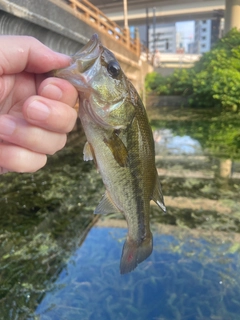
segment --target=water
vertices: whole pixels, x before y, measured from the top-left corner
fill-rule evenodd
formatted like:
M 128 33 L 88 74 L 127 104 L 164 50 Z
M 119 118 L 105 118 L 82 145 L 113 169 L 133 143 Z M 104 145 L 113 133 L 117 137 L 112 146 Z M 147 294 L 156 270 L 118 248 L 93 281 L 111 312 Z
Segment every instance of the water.
M 92 214 L 104 191 L 103 185 L 93 165 L 82 161 L 83 135 L 72 133 L 68 146 L 54 157 L 50 157 L 48 167 L 35 174 L 8 174 L 1 177 L 0 253 L 0 319 L 28 319 L 55 320 L 93 319 L 202 320 L 238 320 L 240 312 L 240 279 L 239 275 L 240 229 L 240 149 L 239 114 L 214 110 L 202 110 L 170 108 L 148 110 L 156 142 L 156 161 L 168 211 L 165 215 L 156 206 L 152 205 L 151 226 L 154 237 L 154 249 L 152 255 L 131 273 L 123 276 L 119 275 L 119 263 L 127 229 L 126 224 L 120 215 L 111 215 L 98 218 Z
M 55 289 L 46 295 L 37 308 L 36 314 L 42 314 L 41 319 L 141 319 L 236 319 L 240 311 L 240 304 L 237 298 L 239 293 L 240 257 L 232 252 L 233 248 L 228 243 L 186 235 L 172 234 L 171 229 L 160 232 L 154 232 L 154 250 L 152 256 L 144 263 L 140 265 L 134 272 L 124 276 L 119 275 L 119 258 L 126 230 L 122 228 L 116 229 L 102 226 L 92 228 L 82 246 L 75 251 L 60 274 L 55 284 Z

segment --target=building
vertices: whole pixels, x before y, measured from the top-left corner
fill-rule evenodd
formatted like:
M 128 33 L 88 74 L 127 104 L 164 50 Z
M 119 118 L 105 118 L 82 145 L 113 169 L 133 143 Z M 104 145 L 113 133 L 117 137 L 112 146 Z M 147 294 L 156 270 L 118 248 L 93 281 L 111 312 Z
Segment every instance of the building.
M 221 18 L 214 18 L 216 19 L 208 20 L 199 20 L 195 21 L 195 37 L 194 42 L 189 44 L 188 47 L 188 52 L 191 53 L 196 53 L 201 54 L 210 51 L 213 46 L 217 41 L 218 39 L 222 37 L 224 26 L 223 19 Z
M 175 23 L 170 23 L 172 24 L 156 24 L 155 29 L 151 26 L 148 31 L 149 51 L 153 53 L 153 52 L 158 51 L 162 53 L 175 53 L 176 51 L 176 28 Z M 146 27 L 147 26 L 143 25 L 138 27 L 141 42 L 145 44 L 147 47 L 147 32 Z
M 194 49 L 194 53 L 199 53 L 201 54 L 211 50 L 211 20 L 197 20 L 199 21 L 195 21 L 195 34 Z
M 150 41 L 149 46 L 150 51 L 153 52 L 157 50 L 162 53 L 175 53 L 176 51 L 176 29 L 175 22 L 174 24 L 160 25 L 156 25 L 155 31 L 155 35 L 154 33 L 154 29 L 153 28 L 149 30 L 149 37 Z

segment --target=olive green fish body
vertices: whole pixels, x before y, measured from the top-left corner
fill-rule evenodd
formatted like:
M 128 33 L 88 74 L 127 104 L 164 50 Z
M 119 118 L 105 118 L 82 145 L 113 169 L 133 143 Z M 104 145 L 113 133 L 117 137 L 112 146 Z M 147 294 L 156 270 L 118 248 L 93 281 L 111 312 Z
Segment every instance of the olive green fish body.
M 79 115 L 87 138 L 87 142 L 84 148 L 84 160 L 94 160 L 101 175 L 106 188 L 106 192 L 94 213 L 111 213 L 117 211 L 122 212 L 127 220 L 128 228 L 128 235 L 123 249 L 120 267 L 121 274 L 129 272 L 152 253 L 152 236 L 149 225 L 150 203 L 151 198 L 165 211 L 165 208 L 155 165 L 154 143 L 151 129 L 149 125 L 145 109 L 135 89 L 125 76 L 113 54 L 107 49 L 102 46 L 97 37 L 93 36 L 89 43 L 78 53 L 73 58 L 73 64 L 67 69 L 59 70 L 57 75 L 70 81 L 76 86 L 80 93 L 80 106 Z

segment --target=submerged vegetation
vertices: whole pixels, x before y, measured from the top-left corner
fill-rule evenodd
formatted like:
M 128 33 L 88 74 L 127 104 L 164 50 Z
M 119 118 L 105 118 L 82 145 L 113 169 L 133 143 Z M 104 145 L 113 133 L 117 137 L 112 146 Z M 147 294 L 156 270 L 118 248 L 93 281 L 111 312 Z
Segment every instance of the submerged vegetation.
M 146 80 L 146 87 L 147 91 L 153 91 L 160 95 L 180 95 L 187 96 L 190 105 L 196 107 L 207 107 L 205 108 L 220 107 L 236 111 L 240 107 L 240 33 L 237 29 L 232 29 L 228 34 L 218 41 L 218 42 L 212 49 L 212 50 L 204 54 L 194 67 L 189 69 L 181 69 L 175 70 L 173 74 L 167 77 L 163 77 L 155 72 L 147 75 Z
M 133 273 L 125 277 L 119 276 L 119 260 L 126 231 L 116 228 L 94 228 L 84 243 L 83 241 L 94 219 L 92 212 L 103 193 L 103 184 L 93 165 L 82 161 L 83 138 L 73 132 L 69 138 L 68 146 L 62 151 L 50 158 L 47 167 L 34 174 L 18 174 L 10 173 L 1 177 L 1 196 L 0 201 L 1 211 L 0 222 L 0 320 L 11 319 L 61 320 L 66 319 L 113 319 L 117 313 L 120 319 L 182 319 L 191 320 L 214 319 L 233 319 L 240 309 L 239 301 L 233 299 L 239 292 L 240 285 L 233 275 L 240 263 L 238 257 L 240 249 L 238 235 L 240 231 L 239 202 L 239 182 L 235 179 L 219 183 L 217 179 L 184 178 L 184 171 L 208 170 L 214 172 L 217 161 L 210 159 L 203 162 L 186 160 L 186 156 L 176 162 L 164 157 L 157 161 L 157 166 L 173 174 L 176 168 L 183 175 L 177 178 L 166 173 L 161 179 L 168 210 L 167 214 L 162 214 L 156 207 L 152 207 L 151 220 L 154 233 L 154 251 L 151 257 Z M 223 119 L 208 110 L 174 109 L 165 108 L 157 115 L 155 109 L 149 114 L 155 131 L 170 128 L 175 135 L 191 134 L 208 149 L 208 134 L 214 134 L 210 126 L 219 123 L 216 132 L 221 128 Z M 121 215 L 104 217 L 112 221 L 121 219 Z M 235 117 L 229 117 L 229 126 L 235 127 Z M 218 140 L 212 139 L 213 151 L 219 145 Z M 181 207 L 180 199 L 186 205 L 186 200 L 194 205 Z M 236 139 L 232 146 L 235 153 Z M 196 206 L 196 201 L 200 200 L 200 205 Z
M 102 191 L 102 182 L 90 163 L 84 163 L 82 159 L 83 138 L 74 132 L 70 137 L 68 146 L 63 150 L 49 159 L 47 166 L 43 169 L 33 174 L 23 174 L 9 173 L 1 176 L 0 186 L 1 190 L 0 205 L 1 209 L 0 224 L 0 320 L 11 319 L 25 320 L 34 311 L 45 292 L 51 289 L 53 281 L 55 280 L 71 254 L 83 241 L 89 227 L 96 218 L 93 214 L 94 207 L 101 197 Z
M 151 258 L 133 272 L 125 276 L 120 276 L 117 268 L 119 261 L 117 252 L 121 250 L 122 243 L 125 236 L 125 230 L 118 228 L 96 228 L 92 229 L 83 245 L 70 260 L 56 283 L 57 289 L 46 295 L 40 304 L 36 312 L 41 320 L 61 320 L 65 319 L 108 320 L 116 319 L 121 320 L 129 320 L 133 319 L 140 320 L 223 320 L 237 320 L 240 310 L 240 303 L 237 297 L 240 284 L 239 275 L 240 258 L 238 254 L 234 255 L 239 248 L 233 247 L 222 240 L 212 240 L 208 233 L 208 239 L 201 239 L 190 235 L 185 229 L 163 228 L 154 233 L 154 250 Z M 96 249 L 100 253 L 96 260 Z M 100 240 L 96 242 L 96 238 Z
M 154 131 L 170 129 L 174 136 L 192 134 L 208 152 L 212 145 L 212 156 L 205 155 L 203 161 L 197 157 L 190 160 L 186 154 L 176 155 L 166 154 L 157 159 L 157 167 L 165 172 L 161 177 L 162 186 L 168 210 L 166 215 L 153 206 L 151 213 L 151 228 L 154 234 L 154 251 L 150 258 L 130 274 L 123 276 L 119 275 L 119 262 L 123 243 L 127 230 L 122 228 L 122 214 L 101 217 L 101 222 L 87 234 L 96 219 L 92 213 L 104 192 L 103 184 L 93 164 L 82 160 L 84 137 L 74 132 L 70 135 L 68 145 L 54 156 L 50 157 L 46 167 L 35 174 L 20 174 L 10 173 L 2 176 L 0 184 L 1 191 L 0 204 L 1 209 L 0 224 L 0 320 L 12 319 L 23 320 L 60 320 L 69 319 L 98 320 L 124 319 L 153 320 L 161 319 L 168 320 L 238 319 L 240 304 L 235 297 L 239 295 L 240 287 L 238 272 L 240 263 L 239 258 L 240 247 L 239 242 L 240 225 L 239 198 L 239 182 L 236 178 L 218 180 L 215 175 L 220 153 L 236 156 L 237 140 L 233 140 L 228 150 L 221 142 L 225 130 L 224 119 L 228 120 L 228 126 L 237 129 L 237 117 L 230 113 L 228 118 L 205 109 L 161 109 L 161 114 L 156 107 L 149 114 Z M 204 171 L 209 172 L 211 176 L 200 178 L 191 178 L 191 172 Z M 236 171 L 240 172 L 240 163 L 233 160 Z M 105 222 L 110 224 L 108 228 L 102 226 Z M 180 171 L 180 176 L 171 175 Z M 216 135 L 222 129 L 222 136 Z M 208 135 L 217 136 L 211 140 Z

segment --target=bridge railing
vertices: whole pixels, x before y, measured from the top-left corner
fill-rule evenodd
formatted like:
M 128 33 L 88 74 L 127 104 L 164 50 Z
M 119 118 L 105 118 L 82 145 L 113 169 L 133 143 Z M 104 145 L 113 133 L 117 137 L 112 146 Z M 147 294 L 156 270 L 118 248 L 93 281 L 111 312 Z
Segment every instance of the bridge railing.
M 140 37 L 132 38 L 131 39 L 129 30 L 121 27 L 111 20 L 101 11 L 87 0 L 64 0 L 64 2 L 71 6 L 74 11 L 78 14 L 80 18 L 90 25 L 100 30 L 109 36 L 113 37 L 123 45 L 139 57 L 141 53 L 141 46 L 139 38 Z

